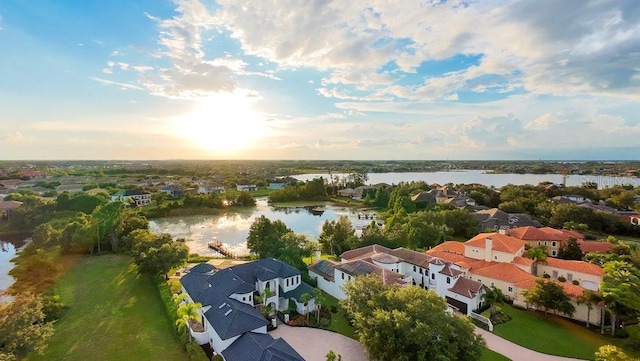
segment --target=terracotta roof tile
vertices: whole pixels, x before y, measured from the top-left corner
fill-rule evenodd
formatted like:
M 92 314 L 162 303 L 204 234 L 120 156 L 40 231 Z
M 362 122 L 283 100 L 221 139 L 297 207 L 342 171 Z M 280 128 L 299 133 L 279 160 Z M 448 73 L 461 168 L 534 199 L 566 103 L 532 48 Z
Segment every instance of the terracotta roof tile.
M 531 274 L 524 271 L 513 264 L 507 263 L 496 263 L 490 266 L 481 268 L 473 271 L 473 273 L 482 276 L 515 284 L 531 279 L 536 279 L 537 277 Z
M 497 233 L 482 233 L 465 242 L 465 245 L 480 248 L 484 248 L 486 243 L 487 238 L 492 238 L 492 249 L 498 251 L 507 253 L 516 254 L 525 246 L 525 242 L 523 240 L 510 236 Z
M 527 258 L 518 256 L 514 258 L 513 263 L 518 264 L 529 266 L 531 266 L 534 262 L 534 260 Z
M 461 277 L 455 283 L 449 290 L 450 291 L 468 298 L 473 298 L 479 293 L 482 288 L 482 283 L 467 278 Z
M 383 246 L 377 245 L 372 245 L 364 247 L 344 252 L 339 256 L 344 260 L 351 260 L 370 257 L 375 254 L 380 253 L 392 254 L 391 249 Z
M 589 274 L 597 275 L 602 277 L 604 274 L 603 269 L 597 265 L 582 261 L 566 260 L 548 257 L 544 263 L 551 267 Z
M 612 243 L 604 241 L 587 241 L 579 240 L 578 243 L 583 253 L 589 253 L 593 252 L 600 253 L 607 253 L 611 251 L 613 247 Z
M 446 241 L 432 248 L 431 249 L 431 250 L 436 251 L 442 251 L 460 254 L 464 254 L 465 248 L 464 249 L 465 244 L 461 242 L 453 241 Z

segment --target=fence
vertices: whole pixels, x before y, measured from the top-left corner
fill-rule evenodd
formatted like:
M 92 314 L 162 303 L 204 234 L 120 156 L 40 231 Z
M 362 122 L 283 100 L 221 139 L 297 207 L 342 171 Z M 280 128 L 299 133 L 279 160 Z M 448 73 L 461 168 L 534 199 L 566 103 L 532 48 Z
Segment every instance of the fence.
M 493 325 L 490 319 L 474 312 L 470 312 L 470 317 L 488 326 L 488 331 L 493 332 Z

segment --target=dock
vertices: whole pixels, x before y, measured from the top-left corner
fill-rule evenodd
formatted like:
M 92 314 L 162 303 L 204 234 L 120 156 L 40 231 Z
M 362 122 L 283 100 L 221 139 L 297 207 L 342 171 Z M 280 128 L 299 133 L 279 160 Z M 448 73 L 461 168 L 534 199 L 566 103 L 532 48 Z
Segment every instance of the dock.
M 222 242 L 216 241 L 218 242 L 212 242 L 208 243 L 208 247 L 213 250 L 225 257 L 233 259 L 238 259 L 237 255 L 231 251 L 225 248 Z

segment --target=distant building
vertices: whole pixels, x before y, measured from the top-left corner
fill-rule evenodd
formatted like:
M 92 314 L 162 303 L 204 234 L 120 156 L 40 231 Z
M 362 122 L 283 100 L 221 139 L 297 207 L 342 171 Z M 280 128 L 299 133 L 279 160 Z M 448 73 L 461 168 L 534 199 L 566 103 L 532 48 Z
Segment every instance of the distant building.
M 125 205 L 130 206 L 138 207 L 147 205 L 151 203 L 151 194 L 147 192 L 140 190 L 131 189 L 129 190 L 123 190 L 111 196 L 111 202 L 119 201 L 125 203 Z
M 530 226 L 538 228 L 542 226 L 541 222 L 534 217 L 530 215 L 522 213 L 507 213 L 497 208 L 491 208 L 493 209 L 481 210 L 472 213 L 472 217 L 480 224 L 479 229 L 480 231 L 489 230 L 504 230 L 526 226 Z
M 251 184 L 239 183 L 241 184 L 237 184 L 236 187 L 237 191 L 249 191 L 249 192 L 253 191 L 257 191 L 258 188 L 256 184 Z
M 294 185 L 299 182 L 298 181 L 297 179 L 289 176 L 287 177 L 283 177 L 274 179 L 269 182 L 269 184 L 268 189 L 277 190 L 282 189 L 288 185 Z

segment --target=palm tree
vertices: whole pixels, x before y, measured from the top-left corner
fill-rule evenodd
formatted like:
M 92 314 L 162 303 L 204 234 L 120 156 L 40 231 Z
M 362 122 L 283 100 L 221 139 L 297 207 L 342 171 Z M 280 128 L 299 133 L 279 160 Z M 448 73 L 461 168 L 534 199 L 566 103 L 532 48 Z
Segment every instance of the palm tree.
M 200 312 L 202 305 L 199 303 L 194 303 L 192 302 L 179 307 L 177 311 L 178 317 L 176 324 L 179 329 L 186 328 L 192 320 L 200 323 L 202 322 Z M 189 332 L 189 340 L 191 340 L 191 336 Z
M 483 301 L 490 306 L 490 317 L 494 315 L 495 311 L 495 305 L 500 304 L 504 302 L 505 297 L 501 290 L 494 286 L 489 287 L 484 287 L 484 293 L 482 297 Z
M 537 266 L 538 262 L 542 262 L 546 261 L 547 257 L 546 247 L 542 246 L 538 246 L 540 247 L 531 248 L 525 253 L 525 257 L 534 260 L 533 266 L 532 270 L 535 275 L 537 275 Z
M 602 296 L 598 293 L 591 290 L 585 289 L 581 295 L 577 299 L 577 304 L 586 304 L 588 310 L 587 314 L 586 327 L 588 328 L 590 324 L 590 313 L 593 308 L 592 306 L 602 302 Z
M 307 317 L 307 322 L 309 321 L 309 317 L 308 306 L 309 302 L 312 298 L 312 297 L 309 293 L 305 293 L 300 296 L 300 301 L 304 303 L 305 307 L 305 313 Z
M 319 288 L 315 287 L 313 291 L 313 296 L 315 300 L 316 312 L 316 320 L 319 324 L 320 318 L 320 313 L 321 307 L 324 302 L 324 296 L 322 292 Z

